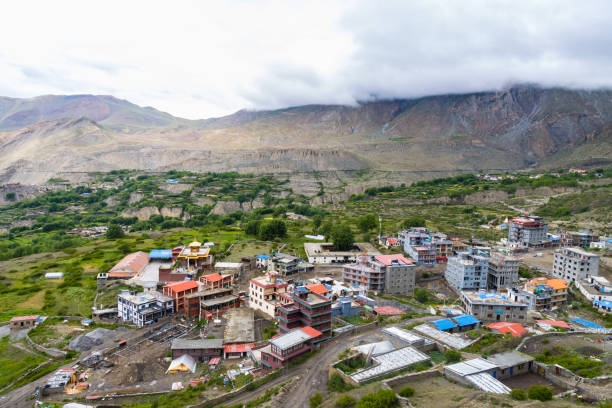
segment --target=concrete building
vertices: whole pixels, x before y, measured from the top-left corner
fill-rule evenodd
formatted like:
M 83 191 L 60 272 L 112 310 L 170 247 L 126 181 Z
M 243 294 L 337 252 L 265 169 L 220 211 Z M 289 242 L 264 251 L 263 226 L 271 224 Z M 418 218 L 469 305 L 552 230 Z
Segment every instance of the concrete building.
M 486 289 L 488 277 L 488 269 L 489 257 L 481 254 L 472 248 L 466 252 L 462 252 L 453 257 L 449 257 L 445 273 L 445 278 L 450 285 L 459 291 L 466 290 L 473 290 Z
M 520 262 L 518 258 L 512 257 L 499 252 L 491 252 L 488 263 L 487 289 L 497 291 L 512 287 L 519 282 L 519 264 Z
M 350 316 L 359 314 L 361 310 L 361 306 L 359 303 L 352 301 L 350 297 L 341 297 L 333 304 L 331 309 L 333 317 L 340 316 Z
M 176 257 L 176 262 L 188 271 L 195 271 L 210 270 L 212 265 L 214 256 L 210 254 L 210 248 L 207 246 L 202 246 L 201 242 L 194 241 L 187 246 L 180 249 L 180 251 Z
M 331 301 L 325 297 L 309 291 L 307 288 L 302 286 L 294 289 L 293 292 L 280 295 L 288 302 L 278 306 L 277 315 L 280 333 L 286 333 L 296 328 L 309 326 L 321 332 L 321 336 L 317 337 L 316 342 L 325 341 L 331 337 L 331 322 L 332 318 L 331 305 Z
M 446 263 L 448 258 L 453 255 L 453 241 L 448 239 L 445 234 L 432 232 L 425 228 L 419 227 L 404 231 L 398 232 L 398 239 L 405 252 L 413 259 L 418 266 L 432 266 L 441 263 Z
M 513 350 L 492 355 L 487 358 L 488 361 L 496 365 L 495 372 L 493 376 L 498 379 L 504 379 L 525 374 L 531 372 L 532 366 L 535 358 L 529 355 Z
M 547 237 L 548 229 L 548 224 L 543 221 L 542 217 L 530 216 L 521 216 L 513 218 L 510 222 L 508 233 L 508 242 L 511 244 L 515 244 L 526 247 L 545 247 L 549 242 Z
M 265 254 L 255 255 L 256 266 L 258 269 L 262 269 L 266 270 L 268 269 L 268 265 L 270 258 L 270 256 Z
M 462 306 L 466 313 L 484 322 L 517 322 L 522 323 L 526 321 L 528 308 L 528 303 L 514 302 L 508 297 L 496 292 L 488 292 L 482 291 L 462 291 L 460 296 Z
M 174 313 L 174 302 L 173 298 L 160 293 L 156 291 L 150 291 L 138 293 L 125 290 L 118 295 L 117 314 L 119 318 L 125 321 L 133 323 L 140 327 L 145 325 L 154 323 L 160 318 L 168 315 Z
M 268 271 L 276 271 L 282 276 L 290 276 L 301 273 L 312 271 L 315 267 L 311 264 L 305 262 L 298 257 L 289 254 L 281 253 L 276 253 L 268 260 L 267 265 Z
M 26 329 L 30 329 L 34 327 L 43 320 L 41 318 L 39 315 L 32 315 L 28 316 L 16 316 L 10 319 L 9 325 L 11 331 L 16 331 Z
M 232 294 L 232 288 L 218 288 L 195 293 L 191 295 L 187 295 L 187 298 L 193 296 L 198 298 L 199 302 L 199 318 L 209 320 L 216 318 L 225 313 L 228 309 L 238 308 L 242 305 L 238 296 Z
M 212 358 L 221 357 L 223 352 L 224 347 L 222 339 L 208 339 L 190 340 L 177 338 L 172 340 L 171 349 L 173 359 L 176 359 L 185 354 L 190 355 L 195 361 L 204 362 L 208 361 Z
M 269 271 L 263 276 L 257 277 L 249 281 L 249 307 L 261 311 L 272 318 L 276 318 L 278 306 L 282 304 L 291 303 L 285 298 L 279 295 L 287 293 L 288 283 L 278 278 L 278 273 L 274 271 Z
M 521 303 L 527 303 L 529 310 L 538 311 L 543 311 L 554 310 L 561 306 L 567 304 L 568 287 L 564 279 L 550 279 L 543 277 L 533 279 L 525 284 L 521 290 L 509 289 L 507 293 L 510 300 Z
M 149 255 L 141 251 L 140 251 L 125 256 L 114 266 L 109 271 L 107 275 L 107 279 L 129 279 L 141 273 L 149 262 Z
M 271 340 L 270 344 L 261 349 L 261 364 L 269 369 L 273 369 L 287 365 L 301 355 L 314 349 L 317 339 L 322 336 L 322 333 L 308 326 L 292 330 L 285 334 Z
M 183 281 L 181 282 L 176 282 L 168 284 L 163 287 L 163 291 L 164 295 L 168 296 L 174 300 L 174 309 L 176 313 L 183 313 L 187 314 L 189 310 L 186 296 L 195 293 L 199 291 L 199 286 L 198 282 L 194 281 Z M 194 310 L 198 310 L 197 306 Z
M 590 276 L 585 279 L 575 282 L 576 286 L 587 299 L 592 302 L 596 300 L 599 301 L 612 301 L 612 284 L 604 276 Z
M 369 243 L 355 243 L 353 249 L 346 251 L 336 251 L 334 248 L 333 243 L 305 243 L 304 246 L 309 263 L 318 264 L 352 263 L 357 261 L 360 256 L 379 255 L 381 254 L 374 246 Z
M 214 271 L 222 275 L 232 275 L 237 277 L 242 276 L 246 269 L 244 263 L 240 262 L 217 262 L 214 266 Z
M 222 274 L 217 272 L 211 274 L 203 275 L 198 279 L 202 284 L 204 290 L 216 289 L 221 288 L 231 288 L 233 283 L 233 279 L 234 275 L 231 273 L 226 273 Z
M 416 265 L 410 260 L 399 254 L 393 254 L 391 255 L 384 255 L 362 256 L 357 259 L 358 263 L 345 265 L 343 269 L 343 278 L 344 282 L 350 285 L 359 285 L 367 287 L 367 290 L 383 293 L 410 295 L 414 293 L 415 280 L 416 276 Z
M 577 231 L 562 232 L 560 235 L 560 240 L 561 246 L 574 247 L 580 247 L 582 248 L 589 247 L 592 242 L 598 241 L 599 237 L 590 229 L 585 229 Z
M 555 252 L 552 273 L 554 277 L 560 278 L 570 282 L 580 281 L 590 276 L 598 276 L 600 256 L 596 254 L 589 252 L 579 248 L 561 248 Z

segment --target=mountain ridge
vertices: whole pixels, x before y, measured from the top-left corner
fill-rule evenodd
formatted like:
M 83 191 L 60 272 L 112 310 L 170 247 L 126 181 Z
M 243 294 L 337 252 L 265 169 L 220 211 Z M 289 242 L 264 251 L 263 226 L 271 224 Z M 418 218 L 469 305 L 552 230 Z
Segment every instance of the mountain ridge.
M 516 86 L 499 91 L 440 95 L 411 99 L 397 99 L 362 102 L 354 106 L 312 104 L 265 111 L 241 110 L 223 117 L 197 120 L 184 119 L 109 96 L 76 95 L 72 96 L 47 96 L 25 100 L 0 97 L 0 148 L 0 181 L 40 182 L 55 172 L 75 170 L 92 171 L 126 168 L 164 169 L 172 167 L 203 171 L 239 171 L 260 172 L 321 170 L 327 168 L 338 170 L 357 170 L 365 168 L 393 171 L 452 171 L 460 169 L 521 169 L 536 165 L 549 166 L 612 161 L 612 90 L 587 91 L 529 86 Z M 19 177 L 20 172 L 40 175 Z M 26 122 L 26 127 L 12 128 Z

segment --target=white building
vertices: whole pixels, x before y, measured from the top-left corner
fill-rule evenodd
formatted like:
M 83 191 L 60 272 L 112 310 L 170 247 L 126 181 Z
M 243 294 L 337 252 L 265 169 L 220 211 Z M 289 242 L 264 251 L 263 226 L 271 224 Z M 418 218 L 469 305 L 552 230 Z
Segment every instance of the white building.
M 569 282 L 579 281 L 587 278 L 590 276 L 597 276 L 599 268 L 599 255 L 577 248 L 562 248 L 556 251 L 554 255 L 554 260 L 552 273 L 554 277 L 564 279 Z
M 372 245 L 368 243 L 354 243 L 354 249 L 346 251 L 336 251 L 334 248 L 333 243 L 305 243 L 304 247 L 309 263 L 314 264 L 353 263 L 357 261 L 358 257 L 366 255 L 380 255 L 380 252 Z
M 478 253 L 476 255 L 471 247 L 468 252 L 460 252 L 456 256 L 448 258 L 447 267 L 445 273 L 445 278 L 450 285 L 459 291 L 464 290 L 473 290 L 486 289 L 487 285 L 489 257 Z
M 290 300 L 283 299 L 281 295 L 286 294 L 287 292 L 288 283 L 278 278 L 278 272 L 271 271 L 262 276 L 254 278 L 249 281 L 249 306 L 250 308 L 259 310 L 271 317 L 275 319 L 278 306 L 283 304 L 290 303 Z
M 604 276 L 590 276 L 585 279 L 575 282 L 576 286 L 587 299 L 592 302 L 595 301 L 605 301 L 612 302 L 612 284 Z
M 479 320 L 486 322 L 498 322 L 496 321 L 522 323 L 526 320 L 528 308 L 528 304 L 519 302 L 512 301 L 509 297 L 496 292 L 474 291 L 461 291 L 461 298 L 462 306 L 466 313 L 473 316 Z
M 157 319 L 165 316 L 174 313 L 174 299 L 156 291 L 150 291 L 138 293 L 125 290 L 118 297 L 118 317 L 126 321 L 131 322 L 140 327 L 145 325 L 154 323 Z
M 256 265 L 256 267 L 259 269 L 267 270 L 270 259 L 270 256 L 265 254 L 255 255 Z
M 510 244 L 515 243 L 527 247 L 539 247 L 543 246 L 549 241 L 547 236 L 548 230 L 548 224 L 543 221 L 541 217 L 529 216 L 514 217 L 510 222 L 509 227 L 508 241 Z

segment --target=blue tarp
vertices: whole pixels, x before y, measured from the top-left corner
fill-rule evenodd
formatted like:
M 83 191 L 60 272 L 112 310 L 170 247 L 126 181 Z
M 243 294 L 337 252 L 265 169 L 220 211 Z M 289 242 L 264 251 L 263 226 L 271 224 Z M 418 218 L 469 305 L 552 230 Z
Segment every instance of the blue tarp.
M 453 320 L 461 327 L 480 323 L 480 321 L 475 318 L 471 315 L 460 315 L 462 316 L 453 317 Z
M 261 255 L 257 255 L 254 257 L 261 259 L 269 259 L 270 257 L 270 256 L 263 254 L 259 254 Z
M 171 259 L 172 257 L 172 250 L 163 250 L 155 249 L 150 252 L 149 257 L 151 259 Z
M 598 329 L 604 329 L 604 327 L 595 323 L 589 321 L 582 318 L 573 318 L 575 319 L 570 319 L 571 321 L 580 325 L 584 327 Z
M 611 308 L 612 308 L 612 301 L 603 300 L 599 301 L 594 299 L 593 304 L 600 307 Z
M 442 320 L 437 320 L 432 322 L 436 325 L 437 329 L 443 331 L 452 329 L 456 327 L 458 327 L 449 319 L 440 319 Z

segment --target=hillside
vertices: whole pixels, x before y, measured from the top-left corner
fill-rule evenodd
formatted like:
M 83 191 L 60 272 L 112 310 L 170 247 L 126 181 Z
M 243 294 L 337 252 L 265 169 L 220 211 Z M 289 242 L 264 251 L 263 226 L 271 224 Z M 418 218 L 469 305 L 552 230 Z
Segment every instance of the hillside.
M 0 98 L 0 129 L 8 130 L 0 133 L 0 182 L 40 183 L 58 174 L 68 177 L 71 173 L 130 168 L 153 170 L 183 169 L 194 171 L 235 171 L 260 173 L 277 172 L 374 169 L 449 173 L 482 169 L 500 171 L 538 166 L 545 167 L 585 165 L 603 165 L 612 162 L 612 90 L 586 91 L 519 86 L 497 92 L 434 96 L 416 99 L 367 102 L 356 106 L 310 105 L 270 111 L 243 111 L 221 118 L 193 121 L 185 120 L 107 96 L 48 96 L 24 100 Z

